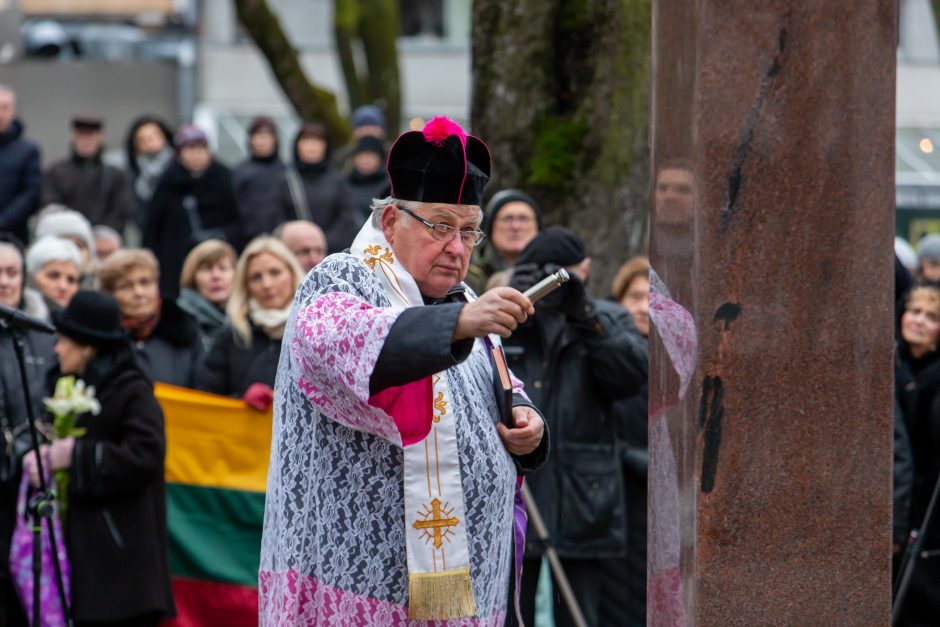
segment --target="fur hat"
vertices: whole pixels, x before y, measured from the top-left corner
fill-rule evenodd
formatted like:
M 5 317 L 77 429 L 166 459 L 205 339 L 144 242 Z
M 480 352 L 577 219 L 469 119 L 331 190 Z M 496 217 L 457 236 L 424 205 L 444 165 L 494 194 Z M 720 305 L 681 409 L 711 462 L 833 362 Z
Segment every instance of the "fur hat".
M 29 249 L 26 255 L 26 267 L 27 273 L 31 278 L 46 265 L 51 262 L 73 262 L 79 271 L 83 269 L 83 260 L 80 250 L 71 240 L 50 236 L 37 240 Z
M 50 205 L 41 213 L 36 225 L 35 236 L 38 239 L 49 237 L 76 238 L 84 242 L 90 256 L 94 256 L 95 249 L 92 225 L 84 215 L 77 211 L 65 208 L 51 209 L 54 205 Z

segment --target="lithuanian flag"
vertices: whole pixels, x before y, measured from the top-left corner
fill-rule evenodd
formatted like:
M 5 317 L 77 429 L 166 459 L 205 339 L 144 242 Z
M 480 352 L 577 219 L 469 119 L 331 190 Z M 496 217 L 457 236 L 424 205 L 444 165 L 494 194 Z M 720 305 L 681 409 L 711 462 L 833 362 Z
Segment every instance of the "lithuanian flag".
M 171 569 L 178 617 L 167 624 L 175 627 L 256 626 L 258 622 L 258 596 L 257 583 L 266 481 L 271 442 L 271 414 L 258 412 L 239 400 L 158 383 L 155 392 L 165 415 L 167 446 L 166 460 L 167 506 Z

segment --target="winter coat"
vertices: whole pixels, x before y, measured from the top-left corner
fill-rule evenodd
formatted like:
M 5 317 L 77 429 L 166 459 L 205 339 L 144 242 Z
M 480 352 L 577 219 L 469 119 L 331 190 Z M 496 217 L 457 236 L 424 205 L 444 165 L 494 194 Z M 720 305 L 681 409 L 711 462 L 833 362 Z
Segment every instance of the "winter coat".
M 234 171 L 234 185 L 244 236 L 247 241 L 264 233 L 270 233 L 287 219 L 279 204 L 280 194 L 285 170 L 285 166 L 275 154 L 270 158 L 251 157 L 238 165 Z
M 94 357 L 82 378 L 96 389 L 102 412 L 96 416 L 85 414 L 78 418 L 77 426 L 87 429 L 87 433 L 76 440 L 69 476 L 69 501 L 65 533 L 71 568 L 71 596 L 73 617 L 78 621 L 106 621 L 127 618 L 154 611 L 170 617 L 175 613 L 169 572 L 164 463 L 166 445 L 163 413 L 154 395 L 151 381 L 135 366 L 131 351 L 126 346 L 113 354 Z
M 603 326 L 603 333 L 573 326 L 559 313 L 540 306 L 531 322 L 519 328 L 505 343 L 510 368 L 525 384 L 527 394 L 544 415 L 553 439 L 552 452 L 545 466 L 527 479 L 560 556 L 579 559 L 609 558 L 623 555 L 626 545 L 626 513 L 620 448 L 617 444 L 617 416 L 614 410 L 614 401 L 635 393 L 646 380 L 648 369 L 648 352 L 627 311 L 617 304 L 587 299 L 591 314 Z M 541 556 L 543 548 L 530 531 L 526 544 L 526 557 Z
M 345 181 L 339 172 L 328 167 L 325 163 L 311 164 L 296 162 L 291 168 L 293 172 L 287 172 L 280 188 L 280 206 L 285 219 L 291 220 L 304 218 L 303 209 L 296 206 L 287 177 L 299 176 L 306 205 L 309 210 L 309 219 L 322 228 L 325 233 L 329 252 L 340 252 L 349 248 L 362 223 L 358 222 L 358 215 L 352 208 L 350 193 Z
M 124 171 L 102 162 L 100 154 L 92 158 L 83 158 L 73 153 L 71 157 L 53 164 L 46 172 L 43 179 L 41 204 L 58 203 L 79 211 L 94 225 L 107 225 L 121 232 L 134 213 L 134 202 L 129 178 Z
M 915 360 L 903 340 L 899 344 L 895 368 L 896 399 L 911 446 L 913 457 L 913 488 L 911 493 L 910 526 L 916 529 L 922 525 L 928 502 L 940 474 L 940 408 L 940 353 L 935 352 Z M 940 613 L 940 559 L 920 559 L 917 563 L 905 603 L 901 625 L 926 625 L 935 624 Z M 926 534 L 923 551 L 940 550 L 940 517 L 936 511 Z M 895 463 L 895 485 L 897 490 L 899 479 Z M 895 444 L 899 441 L 896 429 Z M 895 448 L 896 463 L 899 451 Z
M 7 329 L 0 328 L 0 561 L 3 565 L 8 564 L 10 542 L 15 522 L 15 515 L 20 472 L 19 459 L 29 450 L 31 442 L 28 428 L 27 409 L 18 362 L 15 354 L 12 333 Z M 30 330 L 24 334 L 24 348 L 31 403 L 35 418 L 40 418 L 44 413 L 42 399 L 46 394 L 45 384 L 47 371 L 57 362 L 53 351 L 54 336 Z M 9 568 L 1 568 L 0 580 L 9 578 Z M 7 456 L 8 447 L 12 454 Z
M 154 381 L 184 387 L 192 387 L 196 364 L 202 351 L 197 324 L 173 301 L 165 298 L 161 307 L 161 317 L 155 329 L 147 338 L 133 342 L 138 363 L 145 374 Z
M 153 197 L 147 222 L 143 234 L 143 245 L 154 252 L 160 264 L 160 290 L 164 297 L 175 298 L 179 292 L 179 279 L 185 257 L 196 244 L 210 238 L 223 239 L 239 249 L 242 243 L 240 222 L 231 174 L 228 168 L 214 160 L 207 170 L 196 178 L 177 161 L 170 166 L 161 178 Z
M 384 168 L 380 169 L 371 175 L 364 175 L 353 169 L 347 178 L 347 184 L 350 191 L 352 208 L 356 215 L 360 227 L 370 217 L 372 200 L 386 198 L 390 193 L 390 183 L 388 175 Z
M 12 233 L 23 242 L 28 242 L 27 220 L 37 209 L 41 191 L 40 151 L 36 145 L 23 137 L 24 126 L 15 119 L 9 129 L 0 134 L 0 232 Z
M 227 324 L 217 334 L 205 359 L 197 371 L 195 387 L 200 390 L 227 396 L 241 397 L 253 383 L 263 383 L 273 388 L 281 349 L 281 339 L 271 337 L 258 327 L 251 324 L 252 340 L 250 346 L 245 346 L 241 339 L 236 336 L 231 326 Z
M 216 334 L 226 323 L 226 313 L 207 300 L 196 291 L 188 288 L 182 288 L 179 297 L 176 302 L 179 308 L 188 315 L 195 323 L 198 329 L 200 350 L 203 355 L 208 351 Z

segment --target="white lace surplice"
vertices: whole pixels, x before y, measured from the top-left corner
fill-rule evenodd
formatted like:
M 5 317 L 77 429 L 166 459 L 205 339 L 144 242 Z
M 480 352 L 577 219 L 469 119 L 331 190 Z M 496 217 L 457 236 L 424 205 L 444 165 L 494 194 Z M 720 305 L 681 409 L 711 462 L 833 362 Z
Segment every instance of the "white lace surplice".
M 388 332 L 403 309 L 391 307 L 379 283 L 363 263 L 348 254 L 332 255 L 308 275 L 297 294 L 285 334 L 276 384 L 275 415 L 259 578 L 260 625 L 383 625 L 500 626 L 504 623 L 511 566 L 515 468 L 495 429 L 497 411 L 489 359 L 479 339 L 468 360 L 448 370 L 457 428 L 473 583 L 479 618 L 429 622 L 407 621 L 408 574 L 405 551 L 402 441 L 395 423 L 385 412 L 369 405 L 369 379 Z

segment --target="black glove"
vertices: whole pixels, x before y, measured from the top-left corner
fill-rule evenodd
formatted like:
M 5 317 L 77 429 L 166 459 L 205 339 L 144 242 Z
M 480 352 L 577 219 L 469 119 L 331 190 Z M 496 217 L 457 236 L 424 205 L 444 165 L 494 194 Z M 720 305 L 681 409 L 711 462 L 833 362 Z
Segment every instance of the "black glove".
M 576 330 L 587 335 L 605 337 L 606 332 L 594 313 L 594 308 L 587 295 L 584 283 L 575 273 L 569 273 L 570 277 L 568 282 L 557 291 L 564 291 L 562 310 L 569 324 Z
M 541 267 L 534 263 L 528 263 L 520 265 L 514 267 L 508 285 L 513 288 L 521 292 L 524 292 L 546 276 Z

